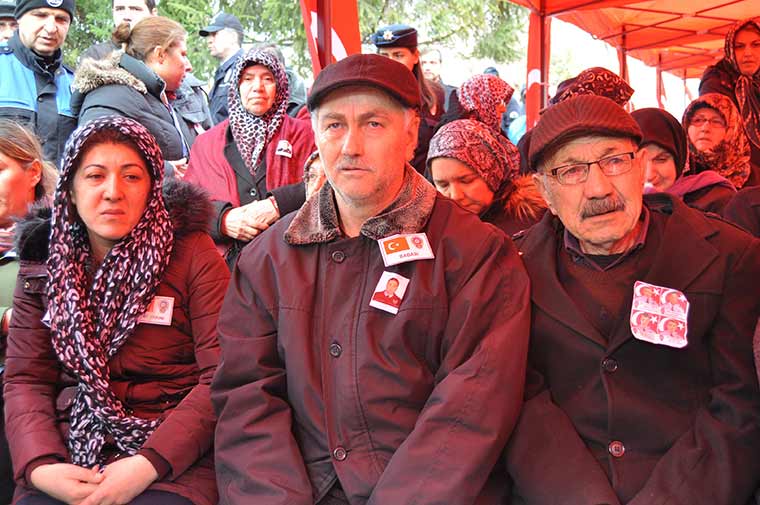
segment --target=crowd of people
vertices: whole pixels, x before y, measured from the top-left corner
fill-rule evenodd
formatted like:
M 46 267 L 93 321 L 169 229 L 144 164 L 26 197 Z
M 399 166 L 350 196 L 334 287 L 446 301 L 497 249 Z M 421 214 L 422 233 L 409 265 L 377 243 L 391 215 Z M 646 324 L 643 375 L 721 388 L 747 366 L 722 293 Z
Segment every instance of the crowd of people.
M 488 505 L 689 504 L 748 505 L 760 503 L 760 239 L 760 23 L 738 22 L 726 36 L 725 58 L 705 70 L 698 97 L 679 120 L 661 109 L 625 110 L 635 91 L 612 71 L 595 67 L 561 83 L 535 127 L 517 138 L 513 88 L 491 70 L 468 78 L 459 88 L 440 82 L 441 51 L 418 47 L 417 30 L 402 24 L 380 27 L 371 37 L 378 54 L 354 54 L 322 69 L 309 92 L 272 43 L 243 49 L 244 27 L 236 17 L 220 11 L 200 33 L 219 62 L 209 93 L 192 73 L 184 26 L 158 14 L 154 0 L 113 0 L 114 36 L 87 49 L 74 70 L 61 63 L 66 36 L 76 12 L 74 0 L 0 0 L 0 344 L 3 384 L 0 448 L 0 504 L 29 505 L 290 505 L 435 504 Z

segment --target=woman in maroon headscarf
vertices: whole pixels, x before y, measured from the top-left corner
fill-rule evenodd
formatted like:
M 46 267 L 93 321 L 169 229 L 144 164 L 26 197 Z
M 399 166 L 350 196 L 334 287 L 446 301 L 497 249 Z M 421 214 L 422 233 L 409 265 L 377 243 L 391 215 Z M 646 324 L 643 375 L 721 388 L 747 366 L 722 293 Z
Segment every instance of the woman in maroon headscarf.
M 752 19 L 747 19 L 734 25 L 726 36 L 724 48 L 725 56 L 715 65 L 708 67 L 703 74 L 699 89 L 700 95 L 711 93 L 718 93 L 728 96 L 739 110 L 741 123 L 750 145 L 753 170 L 745 184 L 747 186 L 760 185 L 760 23 Z

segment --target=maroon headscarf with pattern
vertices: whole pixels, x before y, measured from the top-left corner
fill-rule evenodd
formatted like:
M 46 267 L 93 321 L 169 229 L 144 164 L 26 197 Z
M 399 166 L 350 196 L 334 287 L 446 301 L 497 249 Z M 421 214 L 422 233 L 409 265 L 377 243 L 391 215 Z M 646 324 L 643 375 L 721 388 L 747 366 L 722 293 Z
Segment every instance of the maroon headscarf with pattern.
M 709 151 L 699 151 L 689 139 L 689 153 L 691 169 L 696 173 L 706 170 L 713 170 L 728 180 L 738 189 L 744 185 L 751 172 L 750 157 L 750 146 L 741 121 L 738 111 L 729 97 L 718 93 L 707 93 L 694 100 L 685 110 L 682 122 L 684 128 L 687 132 L 687 139 L 691 119 L 696 111 L 701 108 L 708 107 L 718 112 L 723 118 L 727 126 L 725 137 L 715 148 Z
M 741 116 L 741 120 L 746 134 L 750 142 L 760 149 L 760 68 L 751 76 L 743 75 L 739 70 L 734 49 L 736 34 L 744 28 L 752 28 L 760 34 L 760 23 L 752 19 L 747 19 L 734 25 L 726 36 L 724 48 L 725 56 L 731 67 L 737 74 L 734 91 Z
M 502 102 L 505 106 L 510 100 L 514 91 L 512 87 L 497 76 L 486 74 L 477 74 L 463 83 L 457 92 L 460 104 L 467 112 L 474 113 L 475 117 L 496 132 L 500 131 L 501 116 L 497 113 L 497 108 Z
M 627 104 L 634 92 L 633 88 L 624 80 L 612 71 L 601 67 L 593 67 L 583 71 L 574 78 L 566 80 L 561 84 L 556 93 L 549 101 L 550 105 L 555 105 L 575 96 L 587 94 L 608 97 L 622 107 Z
M 244 162 L 249 171 L 253 175 L 258 164 L 264 155 L 266 146 L 271 140 L 281 125 L 286 114 L 289 96 L 288 80 L 284 67 L 271 50 L 265 48 L 259 49 L 253 48 L 237 61 L 234 67 L 228 97 L 229 120 L 233 138 Z M 256 64 L 266 66 L 273 74 L 276 82 L 276 93 L 274 102 L 269 110 L 261 116 L 257 116 L 247 111 L 242 102 L 239 91 L 239 83 L 242 72 L 246 68 Z M 268 179 L 266 187 L 274 187 Z
M 519 153 L 516 147 L 501 135 L 494 132 L 483 123 L 473 119 L 463 119 L 450 122 L 441 127 L 431 140 L 429 148 L 427 162 L 429 167 L 432 160 L 440 157 L 453 158 L 465 164 L 482 178 L 494 194 L 499 190 L 505 181 L 510 181 L 518 175 L 520 162 Z
M 139 317 L 143 314 L 151 301 L 170 259 L 174 237 L 172 225 L 162 197 L 162 186 L 164 161 L 155 139 L 142 125 L 129 118 L 110 116 L 88 122 L 76 129 L 67 143 L 53 206 L 52 227 L 47 264 L 50 329 L 53 348 L 64 369 L 77 380 L 77 389 L 70 416 L 71 422 L 67 441 L 72 463 L 89 468 L 104 461 L 102 450 L 109 437 L 121 454 L 134 455 L 162 420 L 139 418 L 128 411 L 110 387 L 110 371 L 108 363 L 134 331 Z M 131 140 L 145 160 L 152 182 L 145 210 L 135 227 L 112 247 L 91 279 L 86 272 L 93 259 L 87 228 L 76 215 L 72 202 L 71 189 L 81 154 L 91 136 L 105 129 L 115 130 Z

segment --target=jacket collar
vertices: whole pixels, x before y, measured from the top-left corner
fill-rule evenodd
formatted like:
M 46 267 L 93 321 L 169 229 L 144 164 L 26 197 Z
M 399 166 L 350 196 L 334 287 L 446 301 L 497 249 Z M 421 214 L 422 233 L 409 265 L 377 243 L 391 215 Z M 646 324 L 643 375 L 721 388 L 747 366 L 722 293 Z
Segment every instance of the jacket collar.
M 706 239 L 719 231 L 702 212 L 689 208 L 677 198 L 663 193 L 644 196 L 644 202 L 655 220 L 657 214 L 669 215 L 663 232 L 664 239 L 657 247 L 656 260 L 641 280 L 653 284 L 665 286 L 683 291 L 713 262 L 718 258 L 718 252 Z M 611 336 L 609 343 L 589 321 L 581 315 L 557 277 L 556 266 L 557 247 L 562 247 L 564 228 L 557 217 L 547 212 L 541 221 L 528 231 L 519 244 L 524 262 L 532 284 L 531 297 L 534 304 L 551 317 L 611 351 L 631 337 L 627 324 L 618 325 L 616 335 Z M 689 259 L 687 264 L 683 262 L 685 258 Z
M 119 60 L 119 66 L 124 69 L 144 83 L 148 93 L 156 97 L 160 97 L 165 88 L 165 84 L 163 80 L 143 62 L 125 53 L 122 53 Z
M 436 190 L 411 167 L 408 163 L 405 168 L 404 179 L 401 191 L 395 201 L 381 213 L 365 221 L 360 230 L 361 234 L 373 240 L 377 240 L 393 235 L 419 232 L 426 224 L 432 211 L 436 196 Z M 342 235 L 338 217 L 334 191 L 327 181 L 318 194 L 307 200 L 296 215 L 285 233 L 285 241 L 292 245 L 303 245 L 329 242 Z
M 62 53 L 61 49 L 57 49 L 54 53 L 52 57 L 44 57 L 37 54 L 32 50 L 23 45 L 19 38 L 18 31 L 11 37 L 6 44 L 12 49 L 15 56 L 27 67 L 42 73 L 47 73 L 51 75 L 61 66 L 62 58 Z

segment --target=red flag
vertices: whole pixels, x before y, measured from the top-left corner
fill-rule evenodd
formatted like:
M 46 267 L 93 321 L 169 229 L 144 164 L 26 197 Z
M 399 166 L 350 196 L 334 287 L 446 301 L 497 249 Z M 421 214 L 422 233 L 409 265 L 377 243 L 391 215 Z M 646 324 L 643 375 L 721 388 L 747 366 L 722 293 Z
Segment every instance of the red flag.
M 410 248 L 408 241 L 405 237 L 401 236 L 394 239 L 386 240 L 383 244 L 385 250 L 387 254 L 390 254 L 405 250 L 409 250 Z
M 311 57 L 314 76 L 316 76 L 325 65 L 344 58 L 349 55 L 361 52 L 361 40 L 359 30 L 358 9 L 356 0 L 300 0 L 302 15 Z M 319 20 L 320 12 L 323 16 L 322 22 L 325 28 L 330 28 L 331 37 L 329 41 L 319 41 Z M 328 47 L 332 50 L 328 58 L 326 54 L 320 59 L 320 49 Z

